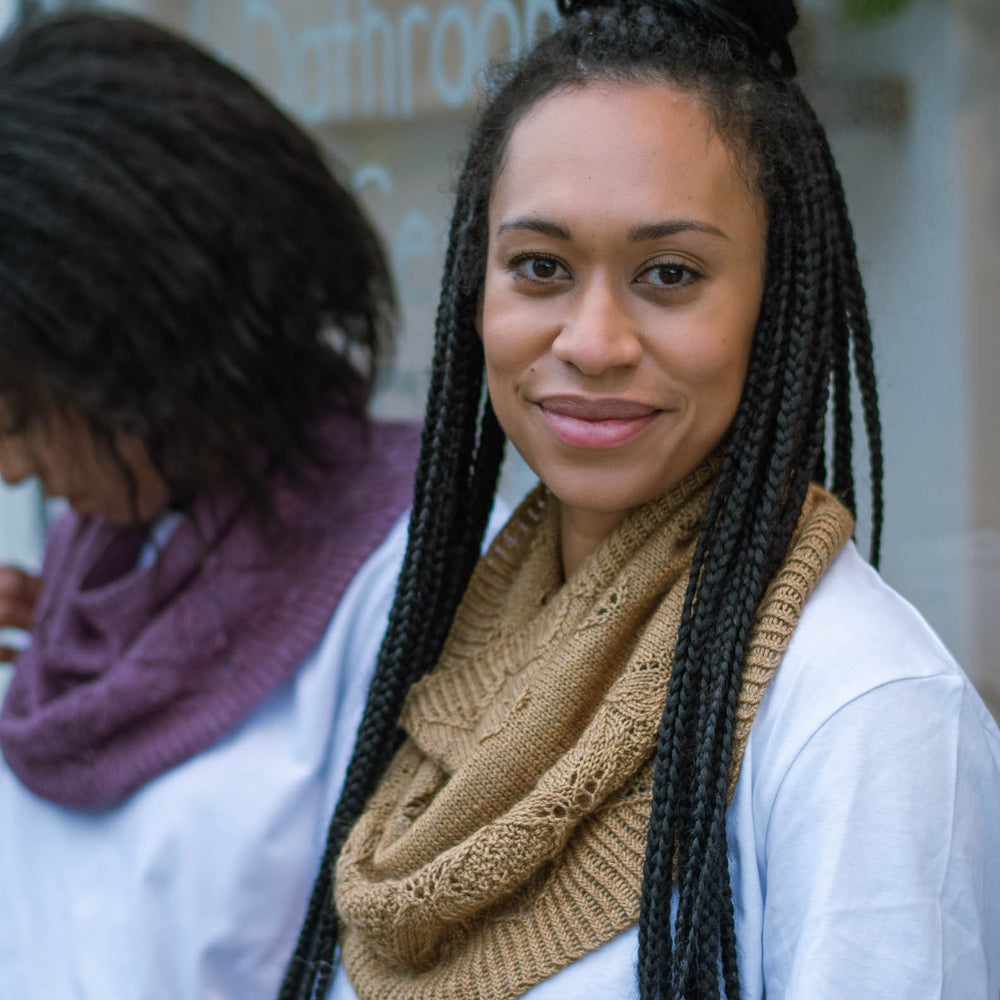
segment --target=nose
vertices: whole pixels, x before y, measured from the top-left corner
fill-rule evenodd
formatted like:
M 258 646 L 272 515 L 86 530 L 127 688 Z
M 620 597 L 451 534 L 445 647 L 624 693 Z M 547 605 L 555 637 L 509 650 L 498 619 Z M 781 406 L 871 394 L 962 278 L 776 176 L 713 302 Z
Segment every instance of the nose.
M 18 435 L 10 435 L 0 434 L 0 477 L 8 485 L 15 485 L 37 474 L 34 465 L 26 445 L 18 439 Z
M 595 280 L 581 290 L 572 306 L 572 310 L 552 345 L 553 352 L 558 359 L 572 365 L 585 375 L 600 375 L 613 368 L 636 366 L 641 359 L 643 351 L 636 320 L 626 307 L 625 293 L 614 286 L 611 281 Z

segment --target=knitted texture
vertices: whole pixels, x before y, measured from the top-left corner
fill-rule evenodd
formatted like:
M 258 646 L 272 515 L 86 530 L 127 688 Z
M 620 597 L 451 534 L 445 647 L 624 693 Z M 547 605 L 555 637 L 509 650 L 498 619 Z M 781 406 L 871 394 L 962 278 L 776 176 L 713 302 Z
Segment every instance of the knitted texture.
M 149 567 L 134 568 L 147 534 L 143 528 L 117 528 L 96 517 L 69 516 L 57 525 L 47 547 L 43 590 L 32 627 L 32 644 L 20 657 L 0 715 L 0 747 L 10 767 L 34 793 L 70 808 L 97 810 L 115 806 L 149 780 L 207 748 L 229 733 L 297 669 L 321 638 L 346 586 L 409 502 L 419 431 L 407 425 L 369 425 L 352 416 L 328 415 L 321 424 L 320 443 L 326 466 L 305 468 L 297 478 L 273 477 L 270 486 L 276 521 L 266 523 L 249 508 L 243 492 L 225 483 L 198 498 Z
M 476 567 L 437 667 L 411 690 L 401 718 L 407 737 L 344 846 L 337 866 L 335 894 L 343 962 L 360 1000 L 513 999 L 638 921 L 652 782 L 652 764 L 695 543 L 716 470 L 708 463 L 667 495 L 634 510 L 564 585 L 561 581 L 558 504 L 542 486 L 527 497 Z M 737 713 L 729 788 L 731 797 L 756 709 L 788 643 L 807 596 L 854 529 L 850 515 L 830 494 L 813 486 L 787 558 L 764 597 L 749 648 Z

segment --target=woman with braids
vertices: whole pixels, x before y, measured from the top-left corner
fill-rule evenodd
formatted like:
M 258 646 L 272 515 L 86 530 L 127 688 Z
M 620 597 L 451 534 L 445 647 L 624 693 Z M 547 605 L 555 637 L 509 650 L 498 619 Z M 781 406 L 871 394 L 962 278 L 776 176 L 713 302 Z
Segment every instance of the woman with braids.
M 412 427 L 369 424 L 364 415 L 376 358 L 388 344 L 393 296 L 380 244 L 361 211 L 302 132 L 244 79 L 174 35 L 132 18 L 80 14 L 47 21 L 5 39 L 0 54 L 0 470 L 8 483 L 32 477 L 71 507 L 48 537 L 42 582 L 12 567 L 0 571 L 0 625 L 30 625 L 30 645 L 19 656 L 0 716 L 0 992 L 4 1000 L 273 998 L 304 907 L 346 763 L 329 750 L 333 733 L 356 730 L 406 541 L 405 521 L 419 436 Z
M 795 84 L 787 34 L 796 17 L 788 1 L 684 0 L 615 5 L 575 3 L 561 26 L 504 73 L 484 109 L 459 183 L 438 317 L 436 352 L 407 551 L 388 630 L 329 836 L 327 855 L 280 998 L 354 1000 L 706 998 L 990 998 L 1000 991 L 1000 734 L 967 680 L 920 617 L 880 580 L 852 545 L 851 360 L 863 403 L 874 485 L 873 556 L 879 549 L 881 449 L 868 319 L 840 182 L 823 132 Z M 541 479 L 477 563 L 505 435 Z

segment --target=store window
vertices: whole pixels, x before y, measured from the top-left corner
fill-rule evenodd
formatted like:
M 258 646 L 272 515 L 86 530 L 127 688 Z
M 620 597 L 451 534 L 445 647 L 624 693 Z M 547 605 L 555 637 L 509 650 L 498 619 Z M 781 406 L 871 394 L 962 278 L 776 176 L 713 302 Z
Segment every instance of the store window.
M 44 517 L 41 498 L 35 484 L 25 484 L 16 488 L 9 488 L 0 481 L 0 562 L 14 562 L 24 565 L 35 565 L 39 555 L 39 545 L 42 534 Z M 17 0 L 0 0 L 0 34 L 13 24 L 22 6 Z
M 803 81 L 830 133 L 848 193 L 874 322 L 886 455 L 883 574 L 926 615 L 992 703 L 1000 706 L 1000 406 L 993 384 L 1000 371 L 1000 5 L 990 0 L 805 0 L 796 41 Z M 403 307 L 403 330 L 395 359 L 380 383 L 374 405 L 379 415 L 419 417 L 427 384 L 433 322 L 451 191 L 483 68 L 489 60 L 505 57 L 544 31 L 556 14 L 552 0 L 131 0 L 111 4 L 185 32 L 246 72 L 318 135 L 336 157 L 380 228 L 388 248 Z M 0 522 L 13 528 L 0 531 L 0 558 L 37 545 L 36 503 L 29 494 L 0 494 Z M 504 493 L 513 501 L 531 479 L 516 463 L 505 474 Z M 860 510 L 858 542 L 867 545 L 867 511 Z M 0 23 L 10 16 L 11 0 L 0 0 Z M 864 497 L 864 456 L 859 456 L 860 492 Z

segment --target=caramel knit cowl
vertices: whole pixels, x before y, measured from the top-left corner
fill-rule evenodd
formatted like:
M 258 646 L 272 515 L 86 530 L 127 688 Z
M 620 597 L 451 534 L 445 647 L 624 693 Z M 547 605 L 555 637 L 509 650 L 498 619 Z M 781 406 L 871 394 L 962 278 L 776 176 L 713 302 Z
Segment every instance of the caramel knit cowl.
M 512 999 L 638 922 L 653 759 L 693 552 L 712 486 L 714 469 L 706 464 L 668 494 L 633 510 L 567 581 L 562 583 L 558 502 L 541 486 L 526 498 L 476 567 L 436 669 L 411 688 L 400 722 L 408 735 L 353 829 L 337 864 L 335 893 L 343 963 L 360 1000 Z M 763 599 L 750 643 L 735 724 L 730 784 L 731 797 L 754 715 L 813 587 L 853 531 L 851 516 L 831 494 L 812 486 L 788 555 Z

